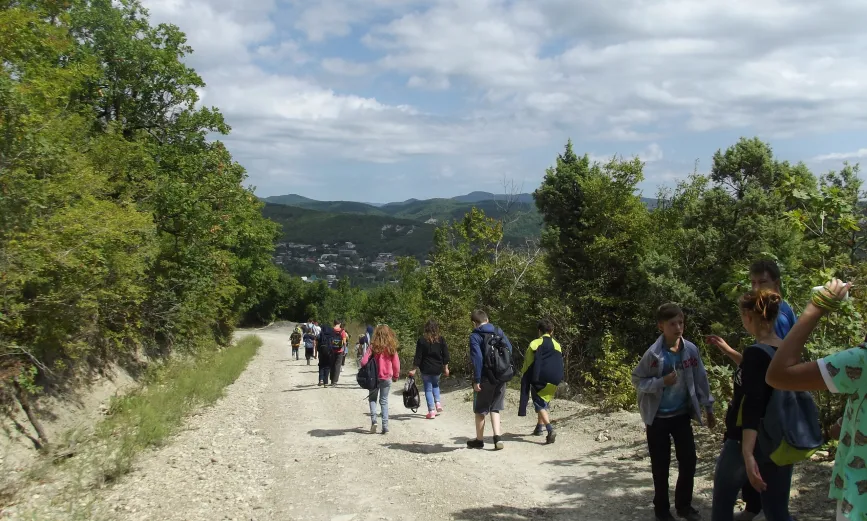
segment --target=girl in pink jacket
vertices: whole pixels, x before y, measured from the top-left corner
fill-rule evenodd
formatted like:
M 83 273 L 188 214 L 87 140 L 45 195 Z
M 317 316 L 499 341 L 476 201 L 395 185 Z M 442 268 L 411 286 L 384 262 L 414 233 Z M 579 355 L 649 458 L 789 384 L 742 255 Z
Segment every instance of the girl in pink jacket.
M 366 350 L 361 360 L 362 367 L 368 363 L 371 356 L 375 357 L 378 371 L 378 386 L 369 393 L 369 403 L 371 418 L 371 433 L 376 433 L 377 426 L 376 417 L 376 408 L 377 396 L 380 404 L 382 420 L 382 434 L 388 434 L 388 397 L 392 382 L 397 382 L 400 375 L 400 361 L 397 353 L 398 343 L 395 333 L 387 325 L 382 325 L 375 328 L 369 349 Z

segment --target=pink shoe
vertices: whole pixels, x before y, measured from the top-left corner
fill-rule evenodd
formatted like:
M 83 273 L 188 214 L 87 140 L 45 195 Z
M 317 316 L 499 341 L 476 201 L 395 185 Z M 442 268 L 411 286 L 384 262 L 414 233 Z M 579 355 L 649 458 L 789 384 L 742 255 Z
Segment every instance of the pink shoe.
M 426 416 L 426 419 L 435 419 L 436 417 L 436 412 L 432 410 L 428 412 Z
M 438 402 L 436 404 L 436 410 L 438 413 L 442 413 L 443 411 L 442 403 Z

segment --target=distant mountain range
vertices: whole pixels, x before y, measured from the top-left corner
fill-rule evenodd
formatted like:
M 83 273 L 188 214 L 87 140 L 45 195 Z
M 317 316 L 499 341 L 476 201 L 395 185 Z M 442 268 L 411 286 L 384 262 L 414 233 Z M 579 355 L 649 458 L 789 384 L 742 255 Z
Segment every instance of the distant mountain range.
M 314 244 L 323 240 L 347 241 L 359 244 L 361 255 L 387 252 L 424 258 L 432 245 L 433 228 L 441 223 L 461 218 L 474 207 L 484 211 L 489 217 L 500 218 L 507 213 L 517 218 L 504 229 L 505 241 L 520 245 L 528 238 L 539 237 L 542 226 L 542 219 L 536 208 L 531 194 L 525 193 L 510 197 L 505 195 L 479 191 L 451 198 L 417 199 L 381 204 L 374 204 L 350 201 L 319 201 L 293 194 L 261 198 L 267 203 L 262 212 L 265 216 L 281 224 L 285 241 Z M 657 203 L 656 199 L 641 198 L 652 209 Z M 504 202 L 510 199 L 514 202 L 508 208 Z
M 282 195 L 262 198 L 263 201 L 274 204 L 280 204 L 324 211 L 334 211 L 340 213 L 348 213 L 378 215 L 418 214 L 423 209 L 429 207 L 433 210 L 431 217 L 435 217 L 434 213 L 439 213 L 441 217 L 447 217 L 442 214 L 443 208 L 465 208 L 467 204 L 486 203 L 482 206 L 497 207 L 502 207 L 502 203 L 511 199 L 514 203 L 530 206 L 534 205 L 532 194 L 524 193 L 513 196 L 477 191 L 468 194 L 450 198 L 437 198 L 425 200 L 411 199 L 399 202 L 379 203 L 365 203 L 350 201 L 318 201 L 295 194 Z M 500 203 L 499 205 L 490 203 Z

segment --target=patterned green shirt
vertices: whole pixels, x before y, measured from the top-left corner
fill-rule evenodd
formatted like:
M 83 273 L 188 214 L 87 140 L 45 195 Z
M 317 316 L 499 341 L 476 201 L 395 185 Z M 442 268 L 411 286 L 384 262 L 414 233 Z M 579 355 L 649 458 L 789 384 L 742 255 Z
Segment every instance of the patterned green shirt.
M 831 392 L 849 395 L 844 416 L 830 487 L 830 497 L 840 502 L 840 511 L 849 520 L 867 521 L 867 411 L 865 411 L 865 398 L 867 398 L 867 377 L 864 373 L 867 368 L 867 348 L 857 347 L 820 359 L 818 364 L 826 385 Z

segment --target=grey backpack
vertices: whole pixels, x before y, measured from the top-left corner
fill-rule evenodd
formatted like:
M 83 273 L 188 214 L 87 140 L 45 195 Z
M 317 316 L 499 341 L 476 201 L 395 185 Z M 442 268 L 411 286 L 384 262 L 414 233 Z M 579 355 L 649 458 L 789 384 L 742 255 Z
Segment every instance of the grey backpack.
M 824 443 L 819 420 L 819 412 L 812 395 L 805 391 L 787 391 L 774 389 L 763 417 L 758 437 L 758 445 L 762 453 L 768 456 L 777 466 L 787 466 L 810 458 Z M 775 351 L 772 347 L 764 344 L 754 344 L 773 359 Z

